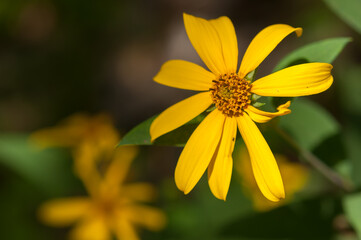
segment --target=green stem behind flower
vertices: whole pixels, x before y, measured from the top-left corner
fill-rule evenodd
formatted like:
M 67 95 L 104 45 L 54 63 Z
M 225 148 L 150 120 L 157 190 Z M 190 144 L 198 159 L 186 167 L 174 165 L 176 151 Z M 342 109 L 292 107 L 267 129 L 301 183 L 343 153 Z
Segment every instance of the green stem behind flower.
M 353 187 L 350 182 L 345 179 L 320 160 L 320 159 L 311 152 L 303 148 L 287 133 L 283 130 L 277 126 L 274 127 L 277 133 L 297 151 L 305 161 L 309 164 L 320 173 L 328 180 L 337 187 L 345 192 L 352 192 L 353 188 Z

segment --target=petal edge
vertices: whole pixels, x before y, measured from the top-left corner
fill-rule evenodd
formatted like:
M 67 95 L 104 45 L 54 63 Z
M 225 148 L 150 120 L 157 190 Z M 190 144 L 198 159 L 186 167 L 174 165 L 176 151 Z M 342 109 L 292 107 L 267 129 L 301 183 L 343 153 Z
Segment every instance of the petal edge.
M 151 141 L 153 141 L 157 138 L 181 126 L 194 118 L 207 109 L 212 103 L 212 101 L 209 92 L 202 92 L 204 93 L 199 93 L 181 101 L 175 104 L 168 108 L 159 115 L 151 124 L 150 129 Z
M 200 91 L 207 91 L 212 86 L 212 82 L 215 78 L 214 74 L 206 70 L 202 67 L 196 64 L 187 61 L 181 60 L 170 60 L 163 64 L 160 70 L 157 74 L 153 79 L 156 82 L 168 86 L 182 89 Z
M 180 156 L 175 171 L 175 181 L 178 188 L 186 194 L 187 194 L 192 190 L 203 174 L 208 166 L 217 147 L 220 140 L 225 119 L 225 116 L 217 110 L 214 110 L 205 118 L 192 134 Z
M 288 25 L 284 24 L 275 24 L 265 28 L 258 33 L 251 42 L 247 49 L 245 54 L 243 57 L 239 71 L 241 78 L 245 77 L 249 73 L 257 68 L 263 61 L 273 50 L 283 39 L 293 32 L 295 32 L 298 37 L 302 35 L 302 28 L 294 28 Z
M 331 74 L 332 65 L 327 63 L 307 63 L 289 67 L 266 76 L 253 82 L 251 92 L 261 96 L 293 97 L 312 95 L 325 91 L 333 84 L 333 78 Z
M 258 186 L 265 197 L 272 201 L 278 201 L 281 199 L 285 198 L 284 188 L 280 172 L 273 154 L 270 149 L 267 143 L 254 122 L 250 118 L 247 114 L 243 114 L 243 115 L 237 118 L 238 127 L 244 141 L 247 147 L 250 156 L 253 172 Z
M 289 101 L 277 107 L 278 112 L 269 112 L 263 111 L 254 107 L 250 105 L 245 110 L 251 118 L 254 121 L 258 123 L 264 123 L 269 121 L 278 116 L 282 116 L 291 113 L 291 110 L 287 108 L 290 106 L 291 101 Z

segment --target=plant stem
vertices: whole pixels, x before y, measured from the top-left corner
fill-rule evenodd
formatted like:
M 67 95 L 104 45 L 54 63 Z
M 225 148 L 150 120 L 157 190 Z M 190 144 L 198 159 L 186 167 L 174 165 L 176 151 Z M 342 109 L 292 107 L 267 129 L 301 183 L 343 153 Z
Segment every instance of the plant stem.
M 278 134 L 296 150 L 307 163 L 308 163 L 315 169 L 319 172 L 328 180 L 333 184 L 342 190 L 346 192 L 352 192 L 353 188 L 353 187 L 350 182 L 346 180 L 341 176 L 324 163 L 316 156 L 311 152 L 303 148 L 287 133 L 283 130 L 277 126 L 275 126 L 275 129 Z

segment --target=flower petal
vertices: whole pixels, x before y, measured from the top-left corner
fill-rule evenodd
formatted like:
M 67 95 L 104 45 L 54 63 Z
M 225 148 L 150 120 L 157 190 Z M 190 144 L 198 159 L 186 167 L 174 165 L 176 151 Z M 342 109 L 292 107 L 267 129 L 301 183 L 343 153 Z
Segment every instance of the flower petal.
M 203 91 L 208 90 L 212 86 L 212 82 L 215 78 L 214 74 L 206 70 L 202 67 L 196 64 L 189 62 L 181 60 L 170 60 L 163 64 L 158 74 L 154 77 L 154 81 L 167 86 L 183 89 L 199 91 Z
M 166 217 L 164 213 L 160 210 L 156 208 L 148 206 L 142 205 L 131 205 L 125 210 L 130 221 L 146 228 L 152 231 L 158 231 L 162 229 L 166 224 Z
M 204 92 L 195 95 L 175 104 L 164 111 L 152 122 L 150 129 L 150 133 L 152 141 L 160 136 L 169 132 L 181 126 L 191 120 L 198 115 L 207 109 L 212 103 L 211 97 L 209 92 Z
M 224 60 L 227 70 L 228 73 L 232 73 L 236 72 L 237 68 L 238 56 L 238 46 L 237 39 L 234 27 L 231 21 L 228 17 L 223 16 L 216 19 L 214 19 L 210 20 L 210 22 L 214 27 L 218 33 L 218 35 L 221 41 Z
M 227 116 L 225 122 L 221 139 L 218 149 L 215 153 L 211 162 L 208 168 L 208 180 L 210 188 L 214 196 L 222 200 L 226 200 L 227 195 L 231 179 L 233 163 L 232 155 L 234 147 L 237 130 L 237 123 L 235 118 L 228 118 Z
M 175 171 L 175 181 L 178 188 L 186 194 L 190 192 L 199 180 L 208 166 L 217 147 L 220 140 L 225 119 L 225 117 L 219 110 L 215 110 L 206 117 L 196 129 L 191 136 L 181 154 Z
M 257 95 L 266 96 L 293 97 L 310 95 L 322 92 L 328 89 L 331 85 L 333 81 L 331 74 L 332 65 L 327 63 L 307 63 L 289 67 L 264 77 L 255 81 L 252 85 L 251 91 Z
M 278 112 L 266 112 L 249 105 L 245 110 L 251 118 L 254 121 L 260 123 L 264 123 L 269 121 L 275 117 L 280 116 L 282 116 L 291 113 L 291 110 L 287 108 L 290 106 L 291 101 L 289 101 L 277 107 Z
M 246 145 L 250 155 L 253 172 L 257 183 L 261 191 L 265 197 L 272 201 L 278 201 L 286 196 L 285 195 L 284 188 L 281 176 L 275 159 L 267 143 L 260 132 L 256 125 L 247 114 L 243 114 L 243 115 L 237 118 L 238 127 Z
M 294 28 L 288 25 L 284 24 L 276 24 L 267 27 L 257 34 L 250 44 L 242 60 L 241 65 L 239 71 L 241 78 L 245 77 L 249 73 L 257 68 L 262 62 L 273 50 L 284 38 L 293 32 L 296 32 L 297 36 L 301 36 L 302 32 L 302 28 Z
M 121 146 L 114 150 L 114 155 L 112 161 L 106 171 L 104 178 L 104 183 L 110 186 L 113 186 L 117 188 L 122 184 L 125 178 L 128 173 L 130 166 L 132 162 L 136 156 L 138 152 L 138 148 L 134 146 Z
M 227 72 L 227 67 L 226 67 L 222 49 L 222 43 L 218 33 L 216 29 L 212 23 L 202 18 L 197 17 L 184 13 L 183 16 L 186 31 L 190 41 L 200 57 L 210 70 L 215 74 L 223 74 Z
M 87 212 L 91 206 L 91 201 L 87 198 L 82 198 L 72 198 L 52 200 L 47 202 L 41 206 L 38 213 L 41 220 L 46 223 L 53 226 L 67 226 L 73 223 L 84 216 Z
M 111 235 L 109 229 L 105 220 L 101 215 L 90 215 L 90 216 L 84 219 L 77 224 L 75 228 L 74 227 L 70 234 L 70 239 L 75 240 L 111 240 Z
M 155 200 L 157 193 L 156 188 L 152 185 L 148 183 L 142 182 L 136 182 L 138 183 L 133 183 L 127 184 L 122 186 L 121 191 L 121 195 L 132 200 L 133 201 L 150 201 Z
M 135 226 L 133 226 L 129 220 L 125 218 L 124 214 L 120 213 L 118 213 L 114 220 L 114 227 L 115 234 L 119 240 L 140 240 L 140 239 L 136 231 Z

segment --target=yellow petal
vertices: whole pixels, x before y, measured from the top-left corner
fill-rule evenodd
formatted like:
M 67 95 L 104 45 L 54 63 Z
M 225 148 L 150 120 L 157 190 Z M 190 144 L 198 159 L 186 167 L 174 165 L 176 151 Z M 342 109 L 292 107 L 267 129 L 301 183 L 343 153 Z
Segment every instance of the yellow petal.
M 332 65 L 325 63 L 307 63 L 289 67 L 264 77 L 255 81 L 252 85 L 251 91 L 257 95 L 266 96 L 293 97 L 310 95 L 322 92 L 328 89 L 331 85 L 333 81 L 331 74 Z
M 275 117 L 280 116 L 282 116 L 291 113 L 291 110 L 287 108 L 289 107 L 291 102 L 289 101 L 284 104 L 280 105 L 277 109 L 279 111 L 275 112 L 266 112 L 258 109 L 250 105 L 248 106 L 247 107 L 245 111 L 246 111 L 253 121 L 260 123 L 264 123 L 269 121 Z
M 45 223 L 54 226 L 65 226 L 69 225 L 73 223 L 84 216 L 90 208 L 91 204 L 88 198 L 82 198 L 78 198 L 58 199 L 47 202 L 41 206 L 38 212 L 39 218 Z
M 110 117 L 105 114 L 99 114 L 94 116 L 90 116 L 83 114 L 74 114 L 61 122 L 56 126 L 47 128 L 37 131 L 31 135 L 30 140 L 32 142 L 37 146 L 42 148 L 51 147 L 76 147 L 84 141 L 88 141 L 93 143 L 94 147 L 104 147 L 113 148 L 114 146 L 119 140 L 118 132 L 114 127 Z
M 130 220 L 126 219 L 126 217 L 122 214 L 124 213 L 119 213 L 116 217 L 114 221 L 115 221 L 114 228 L 115 234 L 119 240 L 140 240 L 139 236 L 138 236 L 134 226 L 131 224 Z
M 126 210 L 126 214 L 128 215 L 128 219 L 132 222 L 144 227 L 152 231 L 158 231 L 164 228 L 166 224 L 166 217 L 164 213 L 160 210 L 156 208 L 148 206 L 142 205 L 132 205 L 127 209 Z
M 124 180 L 127 174 L 131 164 L 133 160 L 136 156 L 138 152 L 138 148 L 133 146 L 122 146 L 120 147 L 119 147 L 115 150 L 113 159 L 107 170 L 105 174 L 104 181 L 108 184 L 113 185 L 119 187 L 120 185 Z
M 277 162 L 284 181 L 284 186 L 287 197 L 284 201 L 272 202 L 266 199 L 259 190 L 259 189 L 253 175 L 252 170 L 250 159 L 246 148 L 242 148 L 239 155 L 239 161 L 235 160 L 235 167 L 237 171 L 242 177 L 242 184 L 246 194 L 252 199 L 253 205 L 255 210 L 260 211 L 268 211 L 285 203 L 290 201 L 295 193 L 303 188 L 307 180 L 308 176 L 308 172 L 306 168 L 299 163 L 290 161 L 284 156 L 279 154 L 275 154 L 275 158 Z
M 210 188 L 214 196 L 222 200 L 226 200 L 227 195 L 231 179 L 233 163 L 232 155 L 234 147 L 236 137 L 237 129 L 237 123 L 235 118 L 229 118 L 227 117 L 225 121 L 224 127 L 220 143 L 218 148 L 214 155 L 210 164 L 208 168 L 208 180 Z
M 88 192 L 91 196 L 95 196 L 98 194 L 99 186 L 100 181 L 101 177 L 97 168 L 96 167 L 96 160 L 100 158 L 104 153 L 103 151 L 99 151 L 99 149 L 94 147 L 93 141 L 83 141 L 75 150 L 73 154 L 74 156 L 74 167 L 76 173 L 83 182 Z
M 234 27 L 231 21 L 228 17 L 223 16 L 216 19 L 210 20 L 210 22 L 215 28 L 218 33 L 222 46 L 222 50 L 225 63 L 227 70 L 228 73 L 232 73 L 236 72 L 237 68 L 238 56 L 238 46 L 237 39 Z
M 64 120 L 55 127 L 50 127 L 39 130 L 35 132 L 30 136 L 30 140 L 37 146 L 42 148 L 53 147 L 65 147 L 76 146 L 82 140 L 85 131 L 90 119 L 90 117 L 86 115 L 82 114 L 76 114 L 71 116 Z
M 212 85 L 212 81 L 216 78 L 214 74 L 206 70 L 202 67 L 196 64 L 189 62 L 181 60 L 170 60 L 163 64 L 158 74 L 154 77 L 154 81 L 167 86 L 183 89 L 199 91 L 203 91 L 208 90 Z
M 206 117 L 196 129 L 191 136 L 181 154 L 175 171 L 175 181 L 178 188 L 186 194 L 190 192 L 202 176 L 209 164 L 220 140 L 225 119 L 225 117 L 219 110 L 215 110 Z
M 157 194 L 156 190 L 154 186 L 148 183 L 141 183 L 137 182 L 139 183 L 133 183 L 122 186 L 121 191 L 122 191 L 121 195 L 134 201 L 151 201 L 155 199 Z
M 267 27 L 257 34 L 250 44 L 242 60 L 240 68 L 239 73 L 242 78 L 252 71 L 256 69 L 262 62 L 273 50 L 284 38 L 293 32 L 296 32 L 297 36 L 301 36 L 302 32 L 302 28 L 294 28 L 288 25 L 284 24 L 276 24 Z
M 99 215 L 92 215 L 81 221 L 77 224 L 75 228 L 71 231 L 70 235 L 70 239 L 75 240 L 111 240 L 111 235 L 105 219 L 103 218 Z
M 247 114 L 243 114 L 243 115 L 237 118 L 238 127 L 246 145 L 250 155 L 251 163 L 254 175 L 257 183 L 261 191 L 265 197 L 272 201 L 278 201 L 286 196 L 285 195 L 284 188 L 281 176 L 275 159 L 267 143 L 260 132 L 256 125 Z
M 164 111 L 152 122 L 150 129 L 150 133 L 152 141 L 160 136 L 169 132 L 183 125 L 207 109 L 212 103 L 211 97 L 209 92 L 204 92 L 195 95 L 175 104 Z
M 190 41 L 200 57 L 210 70 L 215 74 L 223 74 L 227 72 L 227 68 L 225 64 L 222 47 L 222 43 L 219 34 L 214 26 L 210 21 L 184 13 L 183 15 L 185 27 L 188 36 Z

